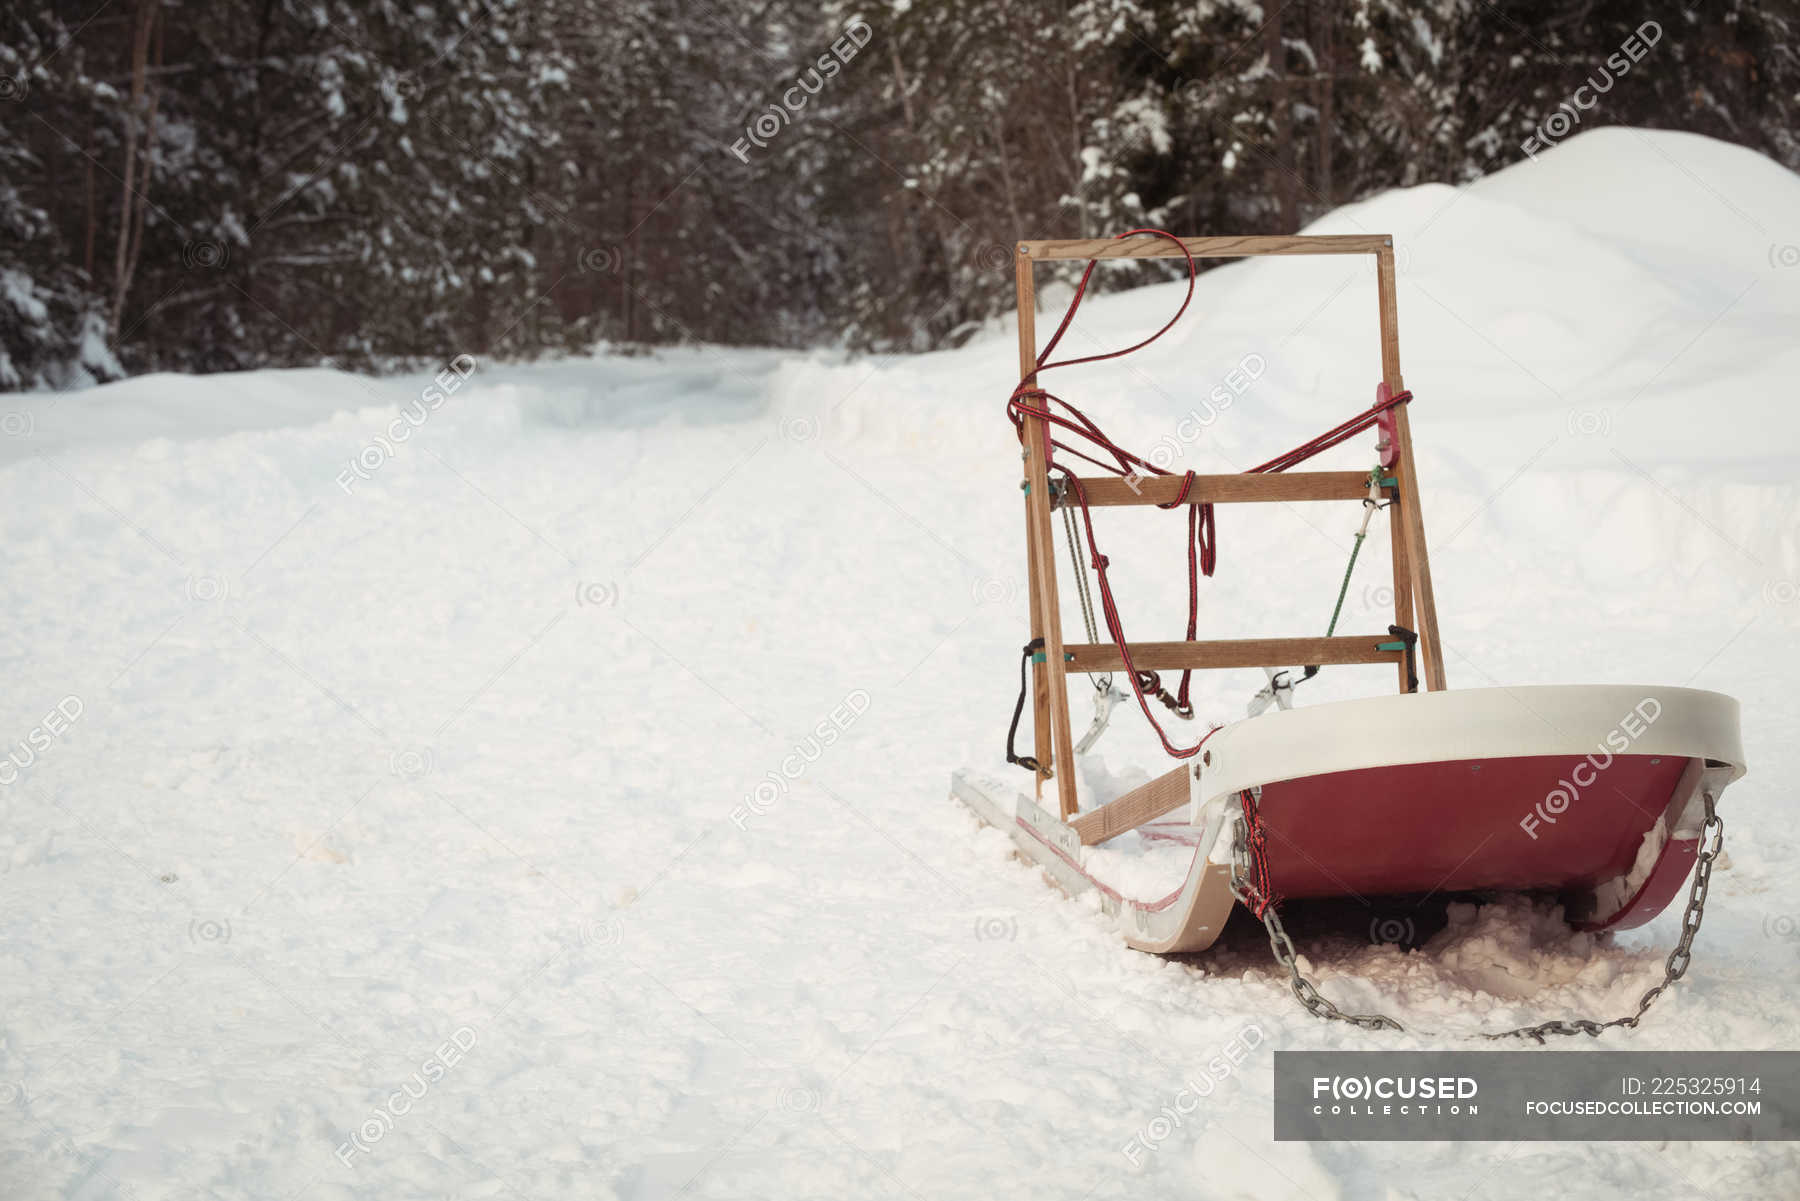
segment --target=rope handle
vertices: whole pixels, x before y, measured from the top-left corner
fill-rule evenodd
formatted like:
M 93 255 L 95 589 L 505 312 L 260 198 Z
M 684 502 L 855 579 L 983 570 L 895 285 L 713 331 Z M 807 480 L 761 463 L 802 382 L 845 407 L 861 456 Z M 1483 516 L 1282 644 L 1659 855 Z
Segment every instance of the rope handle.
M 1045 640 L 1040 637 L 1028 642 L 1022 649 L 1020 664 L 1020 688 L 1008 732 L 1006 747 L 1006 757 L 1009 764 L 1018 765 L 1034 773 L 1044 771 L 1035 757 L 1018 755 L 1015 749 L 1016 737 L 1028 691 L 1027 666 L 1033 659 L 1042 655 Z

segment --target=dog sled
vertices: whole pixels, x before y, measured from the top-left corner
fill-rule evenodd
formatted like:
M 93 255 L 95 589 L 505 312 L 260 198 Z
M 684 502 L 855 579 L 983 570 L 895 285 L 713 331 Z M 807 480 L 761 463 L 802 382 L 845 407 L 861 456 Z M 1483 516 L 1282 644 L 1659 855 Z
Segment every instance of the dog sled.
M 971 768 L 953 774 L 951 793 L 1069 894 L 1093 893 L 1128 945 L 1152 953 L 1206 952 L 1239 907 L 1261 922 L 1297 996 L 1317 1014 L 1374 1028 L 1399 1026 L 1389 1017 L 1343 1013 L 1305 978 L 1280 913 L 1287 900 L 1346 897 L 1372 906 L 1386 898 L 1523 893 L 1558 898 L 1571 927 L 1592 932 L 1641 926 L 1674 902 L 1691 877 L 1679 943 L 1635 1013 L 1608 1021 L 1551 1021 L 1503 1034 L 1535 1037 L 1635 1025 L 1651 1002 L 1685 971 L 1724 829 L 1717 808 L 1725 787 L 1745 773 L 1737 701 L 1711 691 L 1661 686 L 1593 685 L 1450 689 L 1446 681 L 1399 350 L 1393 241 L 1384 235 L 1183 238 L 1141 229 L 1112 239 L 1018 243 L 1016 271 L 1021 375 L 1007 408 L 1021 439 L 1030 621 L 1006 758 L 1030 783 Z M 1186 314 L 1199 257 L 1366 255 L 1374 259 L 1382 372 L 1374 404 L 1301 446 L 1241 474 L 1174 473 L 1112 442 L 1098 421 L 1043 384 L 1052 369 L 1124 357 L 1160 337 Z M 1212 573 L 1216 505 L 1328 502 L 1362 505 L 1362 522 L 1326 636 L 1199 640 L 1201 580 Z M 1130 508 L 1175 511 L 1187 524 L 1188 628 L 1181 641 L 1130 641 L 1095 534 L 1094 509 Z M 1188 263 L 1188 297 L 1167 324 L 1133 347 L 1081 357 L 1054 359 L 1101 258 L 1178 257 Z M 1174 766 L 1118 796 L 1082 796 L 1079 761 L 1125 701 L 1152 725 Z M 1362 541 L 1382 511 L 1391 541 L 1393 617 L 1384 629 L 1338 633 L 1338 618 Z M 1192 672 L 1259 668 L 1267 679 L 1245 718 L 1181 741 L 1162 723 L 1189 718 Z M 1394 693 L 1311 705 L 1295 704 L 1295 689 L 1326 666 L 1387 666 Z M 1036 338 L 1036 264 L 1060 260 L 1089 261 L 1065 316 L 1041 349 Z M 1065 637 L 1056 564 L 1060 517 L 1088 637 L 1079 643 Z M 1374 440 L 1368 471 L 1290 470 L 1366 432 Z M 1070 715 L 1070 680 L 1095 682 L 1096 719 L 1078 743 Z M 1138 870 L 1120 871 L 1123 843 L 1138 853 Z M 1030 754 L 1014 746 L 1029 709 Z

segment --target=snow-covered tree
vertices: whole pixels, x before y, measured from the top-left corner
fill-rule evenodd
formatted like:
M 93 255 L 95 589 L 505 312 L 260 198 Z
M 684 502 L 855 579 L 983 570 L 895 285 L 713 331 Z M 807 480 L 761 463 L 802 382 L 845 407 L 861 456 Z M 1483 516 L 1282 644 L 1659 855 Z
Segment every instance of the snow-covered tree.
M 1621 0 L 1285 0 L 758 0 L 744 5 L 671 0 L 440 0 L 115 0 L 110 5 L 16 4 L 0 9 L 0 389 L 64 387 L 148 368 L 207 370 L 326 360 L 352 364 L 687 340 L 917 349 L 951 343 L 1012 306 L 1012 243 L 1021 236 L 1095 236 L 1143 224 L 1195 232 L 1293 230 L 1340 204 L 1389 186 L 1471 178 L 1521 159 L 1529 140 L 1583 83 L 1606 85 L 1581 122 L 1688 129 L 1739 142 L 1800 166 L 1800 0 L 1729 0 L 1653 13 Z M 1169 275 L 1168 264 L 1130 264 L 1099 274 L 1102 289 Z M 1618 71 L 1611 57 L 1633 39 L 1652 42 L 1643 63 Z

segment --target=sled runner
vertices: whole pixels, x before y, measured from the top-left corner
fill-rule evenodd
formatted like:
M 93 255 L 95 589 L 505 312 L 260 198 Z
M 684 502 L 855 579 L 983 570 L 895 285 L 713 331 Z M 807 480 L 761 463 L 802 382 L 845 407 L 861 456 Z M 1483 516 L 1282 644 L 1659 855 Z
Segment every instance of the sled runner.
M 1715 808 L 1725 786 L 1745 773 L 1736 700 L 1699 689 L 1604 685 L 1447 690 L 1399 354 L 1392 240 L 1384 235 L 1194 238 L 1141 229 L 1113 239 L 1020 243 L 1016 248 L 1021 378 L 1007 406 L 1022 441 L 1030 618 L 1006 759 L 1032 773 L 1032 790 L 968 769 L 952 776 L 952 795 L 997 829 L 1070 894 L 1093 890 L 1129 945 L 1150 952 L 1198 952 L 1210 947 L 1239 903 L 1262 921 L 1299 998 L 1316 1013 L 1373 1027 L 1398 1025 L 1388 1018 L 1342 1014 L 1302 977 L 1278 911 L 1286 898 L 1377 898 L 1522 892 L 1558 897 L 1571 924 L 1587 931 L 1639 926 L 1665 909 L 1693 873 L 1680 944 L 1636 1014 L 1609 1022 L 1551 1022 L 1506 1034 L 1589 1033 L 1635 1023 L 1658 993 L 1684 972 L 1723 829 Z M 1040 377 L 1058 367 L 1118 358 L 1148 345 L 1177 322 L 1193 297 L 1195 258 L 1303 254 L 1370 255 L 1375 259 L 1382 373 L 1374 404 L 1309 442 L 1240 475 L 1172 474 L 1110 441 L 1097 421 L 1045 387 Z M 1360 501 L 1363 517 L 1325 637 L 1198 640 L 1200 577 L 1213 574 L 1215 505 Z M 1188 622 L 1185 640 L 1130 641 L 1095 537 L 1092 509 L 1125 505 L 1183 511 L 1187 522 Z M 1187 300 L 1163 328 L 1125 350 L 1058 360 L 1051 358 L 1081 303 L 1097 259 L 1180 256 L 1189 266 Z M 1083 809 L 1077 767 L 1127 700 L 1134 703 L 1178 765 L 1137 788 Z M 1379 510 L 1386 509 L 1392 548 L 1394 617 L 1385 630 L 1337 633 L 1338 618 L 1362 542 Z M 1192 671 L 1261 668 L 1268 682 L 1249 704 L 1250 717 L 1179 742 L 1162 726 L 1169 716 L 1189 720 Z M 1295 707 L 1295 690 L 1327 665 L 1392 665 L 1399 694 Z M 1089 260 L 1066 315 L 1041 350 L 1035 334 L 1035 263 L 1050 260 Z M 1065 642 L 1058 591 L 1055 532 L 1060 514 L 1088 640 Z M 1287 471 L 1367 430 L 1376 434 L 1368 471 Z M 1070 679 L 1094 681 L 1095 719 L 1077 744 L 1068 697 Z M 1112 873 L 1106 851 L 1124 836 L 1163 872 Z M 1033 753 L 1014 749 L 1028 696 Z M 1173 695 L 1162 675 L 1180 673 Z

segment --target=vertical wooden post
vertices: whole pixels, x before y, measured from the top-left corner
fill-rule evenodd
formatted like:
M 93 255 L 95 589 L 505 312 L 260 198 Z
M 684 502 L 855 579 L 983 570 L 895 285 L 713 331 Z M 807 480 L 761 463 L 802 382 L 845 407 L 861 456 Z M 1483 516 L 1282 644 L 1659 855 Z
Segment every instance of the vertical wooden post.
M 1034 661 L 1031 668 L 1033 706 L 1034 756 L 1039 766 L 1035 778 L 1035 795 L 1042 800 L 1044 782 L 1050 778 L 1053 759 L 1045 662 Z M 1037 541 L 1029 509 L 1029 498 L 1027 494 L 1026 501 L 1028 599 L 1030 611 L 1030 640 L 1035 642 L 1042 637 L 1043 627 L 1040 590 L 1037 578 Z
M 1446 686 L 1411 437 L 1407 404 L 1394 407 L 1396 502 L 1390 510 L 1394 554 L 1396 623 L 1418 632 L 1417 659 L 1422 682 L 1428 690 L 1443 690 Z M 1391 395 L 1404 389 L 1399 360 L 1396 289 L 1393 248 L 1389 244 L 1376 251 L 1383 378 Z M 1405 667 L 1401 667 L 1403 689 Z
M 1412 498 L 1402 499 L 1402 490 L 1396 487 L 1387 491 L 1390 498 L 1389 512 L 1394 624 L 1407 629 L 1416 629 L 1410 560 L 1408 553 L 1409 540 L 1405 525 L 1404 510 Z M 1390 311 L 1382 281 L 1380 259 L 1377 255 L 1377 267 L 1382 373 L 1388 394 L 1392 395 L 1402 387 L 1398 355 L 1397 330 L 1389 317 Z M 1410 684 L 1408 665 L 1402 660 L 1397 667 L 1399 691 L 1407 692 Z M 1395 477 L 1398 481 L 1398 445 L 1394 447 Z
M 1016 265 L 1020 377 L 1035 385 L 1035 292 L 1032 259 L 1020 252 Z M 1034 662 L 1031 669 L 1033 703 L 1034 757 L 1039 765 L 1035 781 L 1035 794 L 1041 801 L 1044 781 L 1050 778 L 1053 760 L 1046 661 Z M 1026 522 L 1027 566 L 1030 639 L 1033 643 L 1043 637 L 1044 624 L 1038 572 L 1038 550 L 1036 526 L 1032 518 L 1030 493 L 1023 485 L 1021 490 Z M 1028 484 L 1029 449 L 1021 448 L 1023 484 Z M 1027 439 L 1037 424 L 1027 422 Z
M 1389 508 L 1390 518 L 1390 543 L 1392 550 L 1394 621 L 1395 625 L 1408 629 L 1414 629 L 1414 618 L 1410 566 L 1406 552 L 1406 539 L 1401 506 L 1399 502 L 1399 488 L 1388 490 L 1392 501 Z M 1407 664 L 1403 660 L 1398 667 L 1398 685 L 1401 692 L 1408 691 L 1410 682 Z
M 1054 764 L 1062 768 L 1057 776 L 1060 814 L 1066 821 L 1078 811 L 1059 608 L 1047 468 L 1048 429 L 1042 419 L 1025 420 L 1026 504 L 1030 588 L 1032 596 L 1032 639 L 1043 638 L 1043 661 L 1034 672 L 1035 690 L 1034 703 L 1036 756 L 1045 775 L 1054 772 Z M 1033 385 L 1036 362 L 1034 262 L 1020 247 L 1015 252 L 1021 376 Z

